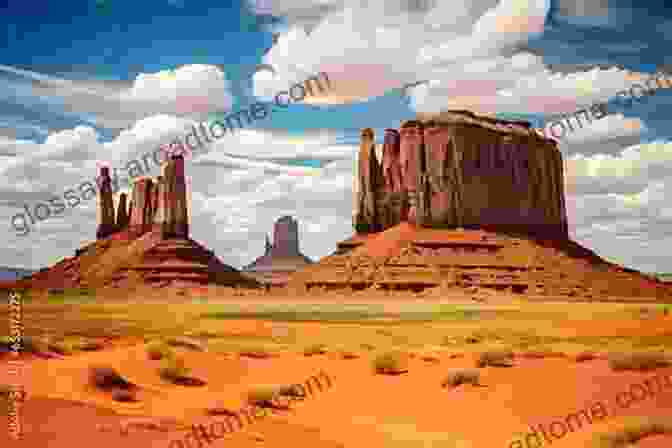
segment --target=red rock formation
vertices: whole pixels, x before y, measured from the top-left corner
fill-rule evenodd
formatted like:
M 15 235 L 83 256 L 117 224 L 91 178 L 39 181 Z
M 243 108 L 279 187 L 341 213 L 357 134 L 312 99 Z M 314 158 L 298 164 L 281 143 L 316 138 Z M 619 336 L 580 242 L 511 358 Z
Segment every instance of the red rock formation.
M 128 206 L 127 201 L 127 197 L 126 193 L 121 193 L 119 199 L 117 214 L 116 228 L 118 232 L 119 231 L 124 229 L 128 227 L 129 221 Z
M 271 284 L 277 286 L 285 285 L 292 273 L 314 262 L 300 252 L 298 241 L 298 222 L 290 216 L 285 216 L 278 219 L 274 226 L 273 245 L 269 243 L 267 235 L 264 255 L 242 269 L 244 274 L 265 284 Z
M 375 152 L 374 133 L 372 129 L 368 128 L 362 131 L 361 136 L 362 140 L 361 142 L 358 160 L 358 183 L 357 190 L 359 194 L 355 216 L 355 226 L 364 232 L 374 232 L 381 229 L 381 217 L 377 212 L 378 191 L 381 184 L 382 186 L 382 167 L 378 162 Z
M 152 179 L 148 178 L 141 178 L 134 181 L 132 195 L 132 206 L 130 216 L 129 229 L 132 235 L 139 236 L 151 230 L 151 215 L 152 207 L 151 203 L 152 195 Z
M 112 188 L 111 180 L 109 171 L 109 167 L 102 167 L 97 181 L 99 187 L 98 198 L 98 226 L 96 234 L 98 238 L 104 238 L 115 232 L 115 215 Z
M 402 219 L 404 219 L 411 223 L 417 223 L 417 192 L 420 179 L 424 170 L 423 127 L 422 122 L 415 120 L 410 120 L 402 124 L 400 132 L 400 158 L 402 173 L 402 181 L 405 191 L 408 196 L 408 210 L 404 211 Z
M 134 182 L 130 207 L 130 220 L 124 221 L 126 197 L 123 193 L 119 202 L 118 224 L 120 229 L 76 251 L 75 258 L 68 258 L 41 272 L 31 280 L 31 287 L 42 288 L 108 287 L 117 288 L 134 288 L 142 285 L 188 287 L 209 284 L 250 287 L 259 287 L 259 283 L 220 261 L 212 252 L 188 237 L 188 214 L 186 199 L 186 186 L 182 156 L 175 156 L 164 165 L 164 171 L 168 176 L 160 177 L 154 182 L 149 178 L 138 179 Z M 298 243 L 292 243 L 290 231 L 283 240 L 282 249 L 288 253 L 298 249 Z M 104 171 L 101 182 L 101 190 L 107 191 Z
M 272 249 L 273 253 L 279 256 L 297 256 L 301 253 L 299 252 L 298 229 L 298 222 L 290 216 L 284 216 L 279 218 L 274 225 L 274 239 Z
M 383 212 L 384 218 L 383 229 L 393 226 L 401 221 L 403 211 L 406 206 L 404 202 L 404 189 L 402 177 L 400 154 L 400 136 L 398 130 L 389 128 L 385 130 L 382 161 L 383 169 L 383 187 L 380 193 L 381 200 L 384 202 Z
M 166 184 L 164 197 L 165 207 L 165 221 L 163 224 L 163 238 L 187 238 L 189 229 L 188 220 L 186 189 L 186 183 L 184 171 L 184 158 L 180 155 L 171 157 L 171 163 L 167 164 L 164 175 Z
M 535 235 L 540 237 L 567 239 L 568 233 L 564 197 L 562 157 L 554 142 L 540 137 L 530 130 L 529 124 L 479 117 L 467 111 L 455 111 L 439 114 L 426 121 L 412 120 L 401 124 L 398 163 L 395 149 L 396 133 L 391 130 L 386 131 L 386 142 L 383 148 L 382 173 L 378 168 L 372 154 L 373 133 L 369 128 L 363 131 L 360 152 L 355 218 L 354 223 L 358 231 L 376 231 L 404 222 L 430 227 L 447 228 L 479 228 Z

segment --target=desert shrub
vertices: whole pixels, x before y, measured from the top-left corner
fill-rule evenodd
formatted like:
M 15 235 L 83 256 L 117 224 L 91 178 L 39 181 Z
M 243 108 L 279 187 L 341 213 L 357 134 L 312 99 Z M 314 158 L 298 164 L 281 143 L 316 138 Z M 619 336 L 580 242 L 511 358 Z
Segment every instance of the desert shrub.
M 264 348 L 253 348 L 241 350 L 238 354 L 242 357 L 246 357 L 258 359 L 267 359 L 273 357 L 273 353 L 270 352 Z
M 47 344 L 38 338 L 30 336 L 23 336 L 18 343 L 20 352 L 36 354 L 47 351 Z M 13 345 L 15 341 L 11 336 L 0 336 L 0 351 L 14 351 Z
M 457 369 L 450 372 L 440 385 L 443 387 L 456 387 L 460 385 L 465 384 L 480 385 L 480 371 L 476 369 Z
M 259 385 L 254 387 L 247 392 L 247 403 L 250 405 L 260 407 L 276 407 L 276 398 L 280 395 L 281 387 L 274 385 Z
M 278 395 L 283 396 L 289 397 L 297 399 L 303 399 L 307 396 L 304 388 L 297 384 L 293 384 L 291 385 L 285 385 L 279 386 L 278 391 Z
M 340 357 L 343 359 L 356 359 L 360 357 L 361 356 L 357 353 L 353 351 L 350 351 L 344 350 L 340 352 Z
M 89 378 L 91 384 L 100 389 L 106 390 L 115 388 L 124 389 L 128 389 L 133 386 L 112 367 L 99 365 L 100 366 L 91 366 L 89 369 Z
M 157 360 L 174 357 L 175 353 L 174 352 L 169 345 L 161 342 L 154 342 L 146 345 L 146 352 L 149 359 L 153 360 Z
M 596 359 L 598 358 L 598 356 L 595 352 L 589 351 L 584 351 L 575 355 L 574 360 L 577 362 L 583 362 Z
M 88 340 L 84 340 L 78 341 L 73 345 L 74 350 L 87 351 L 96 351 L 100 350 L 104 348 L 103 344 L 97 341 L 92 340 Z
M 618 426 L 603 432 L 598 433 L 594 436 L 592 448 L 627 448 L 632 446 L 641 440 L 652 435 L 672 434 L 672 420 L 668 418 L 654 418 L 632 417 L 626 417 Z
M 670 366 L 672 364 L 663 352 L 635 352 L 631 353 L 621 353 L 611 354 L 608 361 L 611 369 L 615 371 L 632 370 L 637 370 L 641 371 L 652 370 L 658 368 Z
M 374 372 L 381 374 L 398 374 L 407 372 L 407 360 L 403 353 L 397 352 L 387 352 L 376 357 L 373 361 Z
M 162 360 L 162 364 L 158 369 L 159 376 L 163 379 L 175 383 L 181 382 L 188 378 L 191 370 L 185 366 L 184 360 L 182 358 L 174 357 L 167 357 Z
M 511 350 L 492 350 L 481 353 L 478 358 L 476 364 L 478 368 L 490 366 L 495 367 L 509 367 L 513 366 L 513 359 L 514 355 Z
M 132 391 L 125 389 L 114 389 L 111 396 L 114 401 L 123 402 L 131 402 L 136 401 L 135 395 Z
M 325 345 L 323 344 L 314 344 L 310 346 L 306 348 L 305 348 L 303 352 L 304 356 L 322 355 L 327 353 L 327 349 Z
M 172 347 L 179 347 L 197 351 L 205 351 L 205 349 L 201 343 L 197 341 L 188 338 L 180 337 L 170 337 L 165 340 L 166 344 Z

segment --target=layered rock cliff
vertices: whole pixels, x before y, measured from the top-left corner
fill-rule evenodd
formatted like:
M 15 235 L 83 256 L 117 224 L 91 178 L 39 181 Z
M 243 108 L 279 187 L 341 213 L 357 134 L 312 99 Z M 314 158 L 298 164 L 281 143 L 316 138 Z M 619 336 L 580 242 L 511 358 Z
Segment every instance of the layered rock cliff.
M 357 177 L 357 194 L 354 213 L 354 226 L 358 233 L 378 232 L 403 222 L 434 228 L 477 228 L 527 234 L 546 238 L 567 239 L 568 233 L 564 196 L 564 180 L 562 156 L 554 141 L 543 138 L 531 131 L 529 123 L 500 120 L 477 116 L 467 111 L 444 112 L 427 120 L 412 120 L 402 123 L 400 130 L 389 129 L 385 131 L 381 164 L 375 157 L 374 132 L 368 128 L 362 131 Z

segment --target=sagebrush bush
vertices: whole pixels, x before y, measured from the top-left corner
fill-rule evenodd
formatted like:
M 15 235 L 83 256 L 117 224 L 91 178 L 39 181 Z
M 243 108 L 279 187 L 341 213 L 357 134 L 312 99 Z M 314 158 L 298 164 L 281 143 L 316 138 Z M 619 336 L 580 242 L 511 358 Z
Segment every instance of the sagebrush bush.
M 304 356 L 322 355 L 327 353 L 327 347 L 323 344 L 314 344 L 310 346 L 306 348 L 305 348 L 303 352 Z
M 149 359 L 154 360 L 158 360 L 166 358 L 171 358 L 175 356 L 173 349 L 167 344 L 160 342 L 152 342 L 146 346 L 146 352 Z
M 116 388 L 121 389 L 127 389 L 132 387 L 132 383 L 127 380 L 111 366 L 98 365 L 89 367 L 89 378 L 92 385 L 100 389 L 107 390 Z
M 448 373 L 447 377 L 442 381 L 441 386 L 444 387 L 456 387 L 463 384 L 481 385 L 480 382 L 480 371 L 476 369 L 457 369 Z
M 598 355 L 594 352 L 588 351 L 584 351 L 577 354 L 576 354 L 574 358 L 576 362 L 583 362 L 596 359 L 598 358 Z
M 276 401 L 281 391 L 281 387 L 276 385 L 258 385 L 249 390 L 247 394 L 247 403 L 253 406 L 262 407 L 276 407 L 277 405 Z
M 637 370 L 642 371 L 651 370 L 672 365 L 663 352 L 634 352 L 630 353 L 618 353 L 610 354 L 608 362 L 611 369 L 615 371 L 632 370 Z
M 387 352 L 376 357 L 373 361 L 374 372 L 381 374 L 398 374 L 407 372 L 407 360 L 403 353 L 399 352 Z
M 654 435 L 661 435 L 665 434 L 672 435 L 672 420 L 668 417 L 626 417 L 617 426 L 605 431 L 596 434 L 593 439 L 593 444 L 591 448 L 628 448 L 645 438 Z
M 514 355 L 511 350 L 505 350 L 494 350 L 483 352 L 478 357 L 476 364 L 478 368 L 490 366 L 495 367 L 509 367 L 513 366 L 513 361 Z
M 190 369 L 186 367 L 183 359 L 178 357 L 169 357 L 163 359 L 161 365 L 158 369 L 159 376 L 163 379 L 174 383 L 183 381 L 188 378 L 191 371 Z

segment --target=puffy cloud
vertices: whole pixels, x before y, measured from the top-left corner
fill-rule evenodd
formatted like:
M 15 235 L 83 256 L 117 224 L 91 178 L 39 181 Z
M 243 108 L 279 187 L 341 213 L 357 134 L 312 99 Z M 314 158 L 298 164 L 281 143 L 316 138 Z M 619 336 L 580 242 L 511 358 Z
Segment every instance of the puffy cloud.
M 60 98 L 67 110 L 84 115 L 93 123 L 100 126 L 115 129 L 125 129 L 134 125 L 136 121 L 158 114 L 167 114 L 191 117 L 195 119 L 205 119 L 207 113 L 230 109 L 234 101 L 229 91 L 230 85 L 225 75 L 219 67 L 208 65 L 185 65 L 172 70 L 166 70 L 155 73 L 140 73 L 134 81 L 71 81 L 31 71 L 0 65 L 0 71 L 21 76 L 33 82 L 33 93 L 42 97 L 51 97 Z

